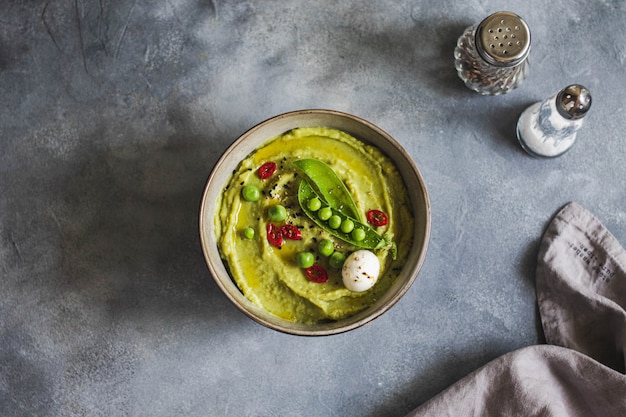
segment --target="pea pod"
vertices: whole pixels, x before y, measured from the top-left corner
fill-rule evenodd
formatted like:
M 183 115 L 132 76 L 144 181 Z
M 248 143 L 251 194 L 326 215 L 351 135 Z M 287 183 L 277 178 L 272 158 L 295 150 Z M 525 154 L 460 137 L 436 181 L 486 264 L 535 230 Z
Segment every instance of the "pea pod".
M 332 208 L 349 217 L 360 221 L 361 219 L 356 205 L 344 183 L 328 165 L 321 161 L 313 159 L 302 159 L 291 162 L 305 177 L 318 195 L 323 200 Z
M 309 208 L 308 201 L 314 198 L 319 198 L 316 192 L 313 188 L 306 180 L 301 180 L 298 191 L 298 200 L 301 208 L 309 218 L 319 226 L 335 237 L 357 247 L 369 249 L 377 249 L 382 247 L 388 242 L 373 229 L 367 225 L 362 223 L 358 220 L 345 215 L 345 214 L 334 208 L 326 206 L 331 210 L 333 216 L 338 216 L 343 220 L 349 220 L 354 223 L 354 227 L 348 234 L 340 229 L 342 228 L 333 228 L 329 226 L 328 221 L 320 219 L 317 213 L 320 211 L 314 211 Z M 353 238 L 354 234 L 354 230 L 363 230 L 364 234 L 363 239 L 357 240 Z

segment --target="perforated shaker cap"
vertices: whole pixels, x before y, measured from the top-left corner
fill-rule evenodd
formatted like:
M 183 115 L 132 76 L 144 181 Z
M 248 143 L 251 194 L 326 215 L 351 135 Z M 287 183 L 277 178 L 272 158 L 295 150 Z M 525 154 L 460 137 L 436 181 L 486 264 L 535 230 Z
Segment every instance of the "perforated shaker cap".
M 589 90 L 583 86 L 578 84 L 573 84 L 566 87 L 558 93 L 556 100 L 556 107 L 560 115 L 567 119 L 576 120 L 585 116 L 591 106 L 592 99 Z
M 475 35 L 476 47 L 482 58 L 491 64 L 497 66 L 505 67 L 516 66 L 526 59 L 530 51 L 531 36 L 528 26 L 522 18 L 511 12 L 502 11 L 493 14 L 484 19 L 479 25 Z

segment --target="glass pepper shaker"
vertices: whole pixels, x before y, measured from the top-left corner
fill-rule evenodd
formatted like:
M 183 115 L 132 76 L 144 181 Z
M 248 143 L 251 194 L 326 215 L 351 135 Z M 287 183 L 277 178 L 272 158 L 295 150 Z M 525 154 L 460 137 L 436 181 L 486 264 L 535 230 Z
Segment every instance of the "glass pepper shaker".
M 458 41 L 454 52 L 455 64 L 458 74 L 468 88 L 484 95 L 495 95 L 504 94 L 518 87 L 526 77 L 528 72 L 528 58 L 531 40 L 529 27 L 523 19 L 514 13 L 503 11 L 490 15 L 477 25 L 468 27 Z
M 576 139 L 577 132 L 583 124 L 584 117 L 590 108 L 592 100 L 589 91 L 583 86 L 576 84 L 572 84 L 541 102 L 536 103 L 527 108 L 521 115 L 517 124 L 517 137 L 523 149 L 533 156 L 546 157 L 555 157 L 564 153 L 572 146 Z

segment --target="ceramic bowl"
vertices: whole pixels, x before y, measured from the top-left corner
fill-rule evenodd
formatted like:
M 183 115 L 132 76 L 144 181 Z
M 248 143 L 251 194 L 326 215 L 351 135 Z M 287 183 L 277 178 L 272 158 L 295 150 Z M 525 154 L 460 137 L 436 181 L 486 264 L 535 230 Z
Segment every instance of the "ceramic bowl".
M 396 140 L 383 130 L 371 123 L 358 117 L 337 111 L 312 109 L 290 112 L 273 117 L 253 127 L 238 138 L 223 154 L 214 167 L 207 181 L 201 203 L 199 223 L 202 249 L 209 269 L 217 285 L 225 295 L 238 309 L 257 322 L 271 329 L 290 334 L 306 336 L 323 336 L 341 333 L 358 328 L 380 316 L 391 308 L 409 289 L 415 280 L 424 261 L 430 236 L 431 214 L 429 199 L 426 187 L 420 172 L 412 159 Z M 414 216 L 413 242 L 407 260 L 396 281 L 383 297 L 370 307 L 350 317 L 341 320 L 316 324 L 305 324 L 291 322 L 272 315 L 248 300 L 239 289 L 228 273 L 226 265 L 220 256 L 216 242 L 214 223 L 217 201 L 232 173 L 239 163 L 252 152 L 270 139 L 297 127 L 327 127 L 342 130 L 365 142 L 375 146 L 388 156 L 396 164 L 408 190 Z

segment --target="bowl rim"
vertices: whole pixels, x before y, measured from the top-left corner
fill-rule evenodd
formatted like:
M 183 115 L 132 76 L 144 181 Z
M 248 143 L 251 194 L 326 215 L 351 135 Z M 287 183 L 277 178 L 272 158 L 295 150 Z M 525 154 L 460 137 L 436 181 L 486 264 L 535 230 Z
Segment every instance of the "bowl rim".
M 200 243 L 207 266 L 214 280 L 222 292 L 237 309 L 256 322 L 266 327 L 283 333 L 302 336 L 325 336 L 343 333 L 359 328 L 384 314 L 404 296 L 416 279 L 424 263 L 429 246 L 431 231 L 431 209 L 429 195 L 422 175 L 413 159 L 395 139 L 385 131 L 372 123 L 355 115 L 335 110 L 321 109 L 316 108 L 291 111 L 273 116 L 249 128 L 227 147 L 216 162 L 205 184 L 200 205 L 199 220 Z M 252 135 L 259 130 L 282 119 L 305 116 L 314 115 L 329 117 L 336 117 L 357 123 L 383 137 L 395 151 L 399 153 L 409 166 L 419 185 L 424 206 L 424 232 L 421 239 L 415 235 L 411 247 L 411 251 L 419 244 L 420 254 L 408 273 L 409 277 L 387 302 L 375 309 L 371 307 L 345 319 L 332 322 L 327 326 L 318 324 L 308 325 L 289 321 L 273 315 L 247 299 L 239 289 L 227 270 L 224 260 L 220 256 L 221 270 L 214 264 L 208 245 L 213 245 L 217 248 L 215 241 L 213 222 L 215 212 L 207 217 L 208 193 L 220 169 L 236 149 Z M 366 139 L 358 137 L 361 141 L 376 146 Z M 228 278 L 226 283 L 222 276 L 225 271 Z M 402 179 L 406 184 L 406 176 L 401 172 Z M 388 157 L 393 160 L 386 151 L 380 150 Z M 206 228 L 205 218 L 211 224 Z M 273 138 L 267 137 L 267 141 Z M 347 323 L 341 324 L 348 319 Z

